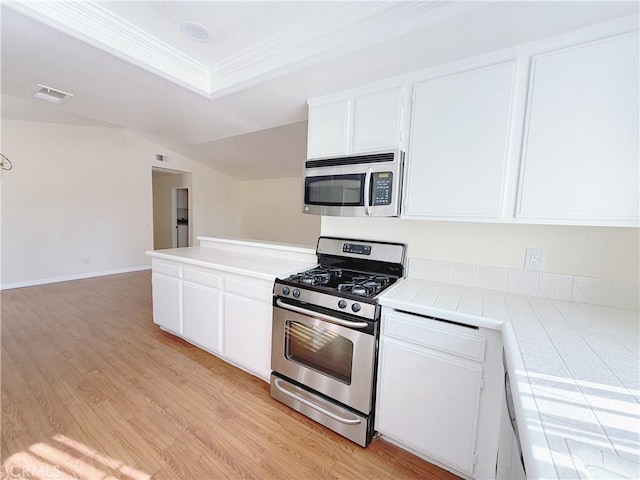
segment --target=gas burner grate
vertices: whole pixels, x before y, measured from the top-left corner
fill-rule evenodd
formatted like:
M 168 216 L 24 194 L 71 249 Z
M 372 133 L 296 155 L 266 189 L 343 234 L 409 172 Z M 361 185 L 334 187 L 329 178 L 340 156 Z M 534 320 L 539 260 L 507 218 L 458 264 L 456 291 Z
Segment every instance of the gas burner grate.
M 389 278 L 385 276 L 356 276 L 351 279 L 351 281 L 339 284 L 337 288 L 339 292 L 343 292 L 366 297 L 371 297 L 386 287 L 389 283 Z
M 289 278 L 290 281 L 298 282 L 307 285 L 327 285 L 336 279 L 341 277 L 342 274 L 342 270 L 337 268 L 330 268 L 318 267 L 307 271 L 292 275 Z

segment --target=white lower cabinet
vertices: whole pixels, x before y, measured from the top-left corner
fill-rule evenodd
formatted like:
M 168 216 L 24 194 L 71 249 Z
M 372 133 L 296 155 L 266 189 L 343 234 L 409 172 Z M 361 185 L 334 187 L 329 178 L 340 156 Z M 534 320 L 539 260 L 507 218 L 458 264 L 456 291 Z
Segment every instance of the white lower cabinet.
M 153 321 L 161 327 L 178 335 L 182 334 L 181 323 L 181 317 L 182 287 L 180 278 L 170 276 L 153 272 L 152 277 L 153 317 Z
M 502 389 L 499 360 L 501 346 L 500 333 L 438 321 L 421 316 L 392 311 L 383 314 L 383 332 L 381 340 L 376 418 L 376 429 L 390 440 L 455 473 L 474 478 L 494 478 L 495 464 L 500 423 L 500 393 Z
M 217 353 L 222 353 L 222 316 L 223 294 L 221 290 L 184 281 L 183 286 L 183 336 L 194 343 L 210 351 Z
M 224 356 L 232 362 L 268 381 L 271 371 L 270 364 L 272 317 L 272 304 L 226 293 L 225 297 L 224 320 L 224 339 L 225 349 Z
M 464 472 L 472 473 L 476 441 L 475 437 L 482 377 L 482 366 L 398 342 L 391 339 L 385 339 L 383 347 L 384 385 L 380 401 L 383 408 L 379 420 L 379 429 L 393 435 L 406 443 L 448 463 Z M 429 372 L 417 378 L 417 372 Z M 415 415 L 407 415 L 407 411 L 415 412 Z
M 163 328 L 267 381 L 271 373 L 270 366 L 272 315 L 272 297 L 273 281 L 225 272 L 204 267 L 153 258 L 152 272 L 153 321 Z

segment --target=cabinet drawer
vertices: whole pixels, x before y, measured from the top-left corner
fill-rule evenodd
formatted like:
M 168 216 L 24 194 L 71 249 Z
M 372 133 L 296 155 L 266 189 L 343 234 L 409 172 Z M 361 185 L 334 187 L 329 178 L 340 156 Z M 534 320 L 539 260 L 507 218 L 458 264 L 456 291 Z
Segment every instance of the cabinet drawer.
M 273 282 L 271 281 L 254 278 L 246 276 L 234 275 L 225 275 L 225 291 L 245 297 L 264 302 L 271 303 L 273 294 Z
M 182 268 L 180 264 L 172 262 L 160 260 L 154 258 L 152 261 L 152 272 L 162 274 L 173 277 L 180 278 Z
M 483 362 L 485 357 L 486 338 L 479 334 L 472 328 L 447 323 L 415 315 L 407 314 L 393 311 L 386 313 L 383 318 L 384 326 L 384 334 L 413 343 L 479 362 Z
M 221 274 L 215 271 L 206 268 L 190 266 L 184 266 L 184 280 L 216 288 L 222 288 L 223 282 L 223 278 Z

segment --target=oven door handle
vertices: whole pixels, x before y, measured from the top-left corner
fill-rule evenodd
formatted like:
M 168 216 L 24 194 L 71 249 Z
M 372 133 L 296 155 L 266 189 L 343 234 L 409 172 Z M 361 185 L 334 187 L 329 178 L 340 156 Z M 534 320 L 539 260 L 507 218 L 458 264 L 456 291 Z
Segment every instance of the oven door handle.
M 373 170 L 370 166 L 367 171 L 365 177 L 364 196 L 365 196 L 364 200 L 364 204 L 366 215 L 369 216 L 371 215 L 371 206 L 370 202 L 371 194 L 370 189 L 371 191 L 371 179 Z
M 274 382 L 275 387 L 283 394 L 290 397 L 311 408 L 341 423 L 348 425 L 357 425 L 363 421 L 359 418 L 345 418 L 338 415 L 289 390 L 281 384 L 281 382 L 277 377 Z
M 356 322 L 345 320 L 317 312 L 292 305 L 284 303 L 280 299 L 276 299 L 277 306 L 286 310 L 292 311 L 319 319 L 325 320 L 332 323 L 351 328 L 364 328 L 368 326 L 368 322 Z

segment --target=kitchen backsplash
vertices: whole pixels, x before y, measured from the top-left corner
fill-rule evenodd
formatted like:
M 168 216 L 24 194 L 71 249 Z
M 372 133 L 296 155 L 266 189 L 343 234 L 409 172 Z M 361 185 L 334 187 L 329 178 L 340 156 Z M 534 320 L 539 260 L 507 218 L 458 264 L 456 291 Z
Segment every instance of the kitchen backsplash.
M 408 258 L 408 276 L 410 277 L 483 288 L 492 289 L 527 295 L 601 305 L 633 310 L 640 310 L 640 284 L 636 282 L 615 281 L 595 278 L 507 268 L 418 258 Z

